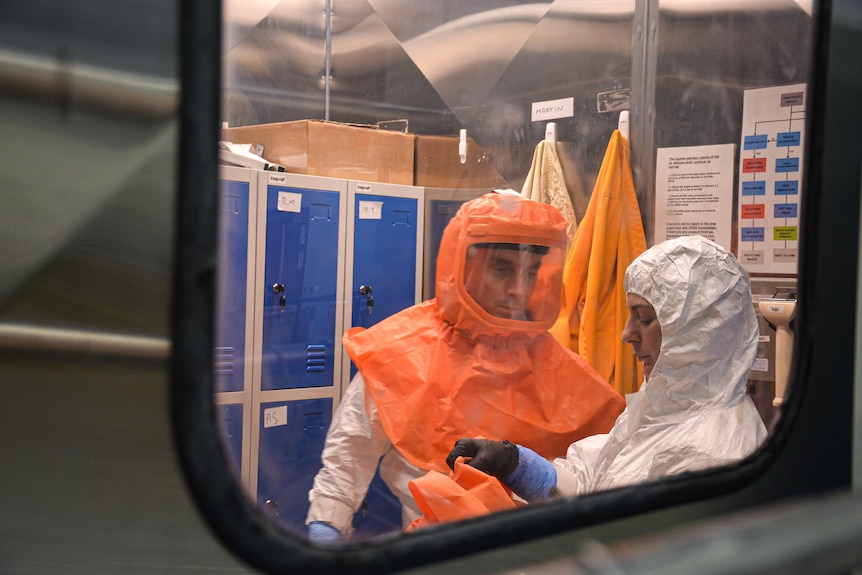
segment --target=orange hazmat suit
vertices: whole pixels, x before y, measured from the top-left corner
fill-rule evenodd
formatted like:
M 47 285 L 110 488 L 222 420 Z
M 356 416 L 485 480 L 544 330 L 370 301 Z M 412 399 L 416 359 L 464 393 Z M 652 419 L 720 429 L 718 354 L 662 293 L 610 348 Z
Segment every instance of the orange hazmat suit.
M 353 328 L 343 338 L 344 347 L 360 371 L 391 443 L 410 463 L 420 468 L 448 473 L 445 459 L 457 439 L 479 435 L 491 439 L 507 439 L 529 447 L 548 458 L 562 456 L 570 443 L 588 435 L 608 432 L 625 402 L 583 359 L 557 342 L 547 331 L 558 315 L 562 267 L 566 243 L 566 222 L 555 208 L 514 195 L 488 194 L 464 204 L 448 225 L 441 240 L 437 269 L 437 298 L 401 311 L 368 329 Z M 470 246 L 502 243 L 546 247 L 524 319 L 501 318 L 490 314 L 468 294 L 465 278 Z

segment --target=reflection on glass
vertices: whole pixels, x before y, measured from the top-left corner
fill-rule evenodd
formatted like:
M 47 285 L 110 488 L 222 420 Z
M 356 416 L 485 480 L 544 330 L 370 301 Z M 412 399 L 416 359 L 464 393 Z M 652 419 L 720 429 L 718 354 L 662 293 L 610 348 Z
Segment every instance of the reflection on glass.
M 395 179 L 395 156 L 378 128 L 363 128 L 360 141 L 315 164 L 315 147 L 336 148 L 341 136 L 318 140 L 307 130 L 306 153 L 285 152 L 276 141 L 236 141 L 289 168 L 287 173 L 224 165 L 222 173 L 215 352 L 215 401 L 230 465 L 250 497 L 286 530 L 306 537 L 308 519 L 336 524 L 337 536 L 360 538 L 404 528 L 422 515 L 406 483 L 431 471 L 448 477 L 448 453 L 461 436 L 511 441 L 534 450 L 540 466 L 556 459 L 593 490 L 722 462 L 722 457 L 702 457 L 692 445 L 671 457 L 650 443 L 654 462 L 622 465 L 609 452 L 629 453 L 648 434 L 637 426 L 574 446 L 579 463 L 562 464 L 568 447 L 582 436 L 609 432 L 623 407 L 621 396 L 640 387 L 639 359 L 652 380 L 671 382 L 674 329 L 663 302 L 643 295 L 662 328 L 661 359 L 642 347 L 632 328 L 622 343 L 627 310 L 621 272 L 642 250 L 622 258 L 607 250 L 619 270 L 600 291 L 618 293 L 614 321 L 586 317 L 603 309 L 590 304 L 557 323 L 558 295 L 574 227 L 611 226 L 593 237 L 613 237 L 618 220 L 583 221 L 591 210 L 598 215 L 602 164 L 621 110 L 632 109 L 631 168 L 646 246 L 693 231 L 707 236 L 737 255 L 749 277 L 760 336 L 752 371 L 728 377 L 726 402 L 737 401 L 752 422 L 751 399 L 768 430 L 777 419 L 776 380 L 785 378 L 775 348 L 793 328 L 786 302 L 795 301 L 799 210 L 803 176 L 805 89 L 809 80 L 812 16 L 794 4 L 755 9 L 660 1 L 656 43 L 638 43 L 635 0 L 597 4 L 584 0 L 541 4 L 491 1 L 435 4 L 348 0 L 326 19 L 315 2 L 225 1 L 224 118 L 231 128 L 311 119 L 398 129 L 397 152 L 412 147 L 408 181 Z M 445 230 L 462 204 L 494 188 L 514 188 L 565 213 L 562 244 L 535 237 L 470 239 L 467 243 L 447 242 Z M 593 412 L 559 389 L 593 381 L 580 367 L 552 369 L 529 355 L 538 347 L 551 348 L 553 338 L 579 353 L 610 392 Z M 734 145 L 732 165 L 716 165 L 723 178 L 677 164 L 676 174 L 657 176 L 656 156 L 699 157 L 706 146 Z M 646 386 L 625 411 L 629 422 L 671 397 L 681 404 L 705 401 L 706 390 L 680 399 L 671 383 Z M 333 432 L 352 418 L 374 444 L 337 449 Z M 399 337 L 384 354 L 370 352 L 388 317 Z M 433 317 L 467 335 L 454 355 Z M 581 321 L 615 329 L 599 333 L 601 351 L 591 350 Z M 737 459 L 763 439 L 763 429 L 751 423 L 744 449 L 725 456 Z M 492 365 L 509 362 L 505 377 L 475 360 L 477 343 L 493 339 L 479 356 Z M 755 104 L 766 87 L 779 93 L 774 114 Z M 466 159 L 460 162 L 459 130 L 468 131 Z M 555 142 L 543 142 L 548 121 L 555 122 Z M 417 317 L 396 315 L 418 303 Z M 485 376 L 481 393 L 468 382 Z M 581 262 L 594 276 L 597 259 Z M 629 322 L 645 321 L 638 307 Z M 744 364 L 751 349 L 734 354 Z M 636 110 L 655 110 L 647 120 Z M 385 360 L 394 376 L 377 365 Z

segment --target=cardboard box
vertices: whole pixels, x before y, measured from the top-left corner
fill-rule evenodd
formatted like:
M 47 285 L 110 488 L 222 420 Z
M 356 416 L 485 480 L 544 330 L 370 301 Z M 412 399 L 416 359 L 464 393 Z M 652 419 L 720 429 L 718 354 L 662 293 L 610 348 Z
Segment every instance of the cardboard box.
M 505 180 L 490 163 L 490 156 L 471 137 L 467 137 L 467 156 L 464 165 L 459 160 L 459 136 L 431 136 L 417 135 L 415 145 L 414 185 L 426 187 L 449 188 L 490 189 L 509 186 Z
M 267 161 L 284 166 L 288 172 L 357 180 L 413 185 L 414 135 L 378 129 L 374 126 L 362 126 L 315 120 L 294 121 L 223 129 L 223 139 L 238 144 L 263 145 L 262 155 Z

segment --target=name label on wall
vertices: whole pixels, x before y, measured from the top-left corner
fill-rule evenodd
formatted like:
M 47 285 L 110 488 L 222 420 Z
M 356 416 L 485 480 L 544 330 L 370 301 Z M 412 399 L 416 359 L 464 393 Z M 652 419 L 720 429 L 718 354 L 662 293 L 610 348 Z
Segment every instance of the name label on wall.
M 570 117 L 574 117 L 574 97 L 532 103 L 532 122 Z

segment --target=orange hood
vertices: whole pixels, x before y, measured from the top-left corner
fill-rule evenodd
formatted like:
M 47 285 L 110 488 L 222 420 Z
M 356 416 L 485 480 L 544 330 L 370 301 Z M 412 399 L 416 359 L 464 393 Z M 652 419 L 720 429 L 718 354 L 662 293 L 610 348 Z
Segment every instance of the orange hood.
M 445 321 L 472 338 L 483 336 L 506 337 L 515 334 L 531 337 L 545 333 L 554 323 L 560 308 L 562 273 L 567 241 L 566 229 L 567 223 L 557 210 L 546 204 L 525 199 L 519 195 L 509 195 L 490 193 L 464 204 L 445 229 L 441 239 L 436 272 L 436 291 L 438 304 Z M 469 246 L 483 243 L 506 243 L 545 246 L 550 249 L 543 258 L 537 281 L 527 305 L 531 321 L 506 319 L 493 316 L 483 309 L 466 290 L 464 273 Z

